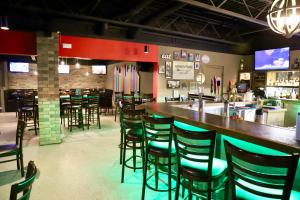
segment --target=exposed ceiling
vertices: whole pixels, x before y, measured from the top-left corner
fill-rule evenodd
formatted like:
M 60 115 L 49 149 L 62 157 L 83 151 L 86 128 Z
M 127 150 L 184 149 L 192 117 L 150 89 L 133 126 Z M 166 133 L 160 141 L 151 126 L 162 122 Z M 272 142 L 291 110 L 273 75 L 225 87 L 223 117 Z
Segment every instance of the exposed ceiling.
M 275 34 L 268 28 L 266 21 L 266 15 L 272 1 L 270 0 L 154 0 L 132 0 L 128 1 L 120 0 L 79 0 L 75 1 L 71 0 L 0 0 L 0 15 L 8 16 L 10 29 L 35 31 L 39 30 L 48 33 L 52 31 L 60 31 L 64 34 L 85 35 L 158 43 L 173 43 L 184 44 L 180 40 L 191 41 L 205 41 L 218 47 L 222 45 L 228 46 L 238 52 L 242 52 L 246 53 L 258 49 L 267 48 L 274 45 L 274 39 L 277 47 L 290 46 L 297 49 L 296 41 L 300 36 L 295 36 L 289 40 Z M 273 42 L 270 38 L 274 38 Z M 166 38 L 163 40 L 159 38 Z

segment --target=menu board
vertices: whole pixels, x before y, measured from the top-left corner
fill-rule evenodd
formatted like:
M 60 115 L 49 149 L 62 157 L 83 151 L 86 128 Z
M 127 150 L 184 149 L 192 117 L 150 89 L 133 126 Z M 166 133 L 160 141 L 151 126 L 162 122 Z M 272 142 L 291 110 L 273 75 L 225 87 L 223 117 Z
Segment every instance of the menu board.
M 69 74 L 69 65 L 59 65 L 58 68 L 58 73 L 63 74 Z
M 178 61 L 173 61 L 173 79 L 180 80 L 194 80 L 194 62 Z
M 9 67 L 9 71 L 12 72 L 29 72 L 29 63 L 17 62 L 10 62 Z

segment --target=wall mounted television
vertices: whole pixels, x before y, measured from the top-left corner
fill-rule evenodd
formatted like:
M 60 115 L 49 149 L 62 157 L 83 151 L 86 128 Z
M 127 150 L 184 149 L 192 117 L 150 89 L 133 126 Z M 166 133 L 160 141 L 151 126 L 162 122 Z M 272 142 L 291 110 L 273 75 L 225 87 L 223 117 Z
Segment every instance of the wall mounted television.
M 95 74 L 106 75 L 106 65 L 92 65 L 92 73 Z
M 24 72 L 29 72 L 29 63 L 19 62 L 10 62 L 9 65 L 9 71 L 12 72 L 21 72 L 26 73 Z
M 258 51 L 255 52 L 255 70 L 282 70 L 287 69 L 289 68 L 290 52 L 290 48 L 288 47 L 284 48 L 282 48 L 266 50 Z
M 70 65 L 59 65 L 58 68 L 58 73 L 63 74 L 69 74 L 70 67 L 68 66 Z

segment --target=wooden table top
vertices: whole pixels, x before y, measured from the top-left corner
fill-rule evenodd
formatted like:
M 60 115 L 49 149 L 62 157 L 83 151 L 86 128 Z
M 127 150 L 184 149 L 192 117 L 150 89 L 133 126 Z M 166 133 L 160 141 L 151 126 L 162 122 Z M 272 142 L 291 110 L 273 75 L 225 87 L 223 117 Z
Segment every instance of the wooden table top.
M 225 117 L 207 113 L 200 113 L 200 114 L 196 111 L 172 106 L 172 104 L 179 104 L 177 103 L 145 103 L 144 106 L 147 112 L 156 114 L 164 116 L 173 116 L 177 120 L 185 123 L 203 128 L 210 130 L 216 130 L 218 133 L 253 143 L 280 151 L 288 153 L 300 153 L 300 141 L 296 139 L 296 135 L 295 131 L 287 128 L 281 127 L 277 127 L 245 121 L 232 119 Z

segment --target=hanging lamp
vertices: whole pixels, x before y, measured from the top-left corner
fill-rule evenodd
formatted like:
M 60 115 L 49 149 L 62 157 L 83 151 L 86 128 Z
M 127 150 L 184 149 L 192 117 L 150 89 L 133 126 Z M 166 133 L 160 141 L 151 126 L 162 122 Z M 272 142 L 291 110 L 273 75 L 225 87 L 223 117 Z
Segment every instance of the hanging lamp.
M 273 31 L 286 37 L 286 38 L 290 38 L 294 35 L 300 32 L 300 0 L 275 0 L 272 4 L 270 10 L 268 11 L 267 20 L 270 27 Z

